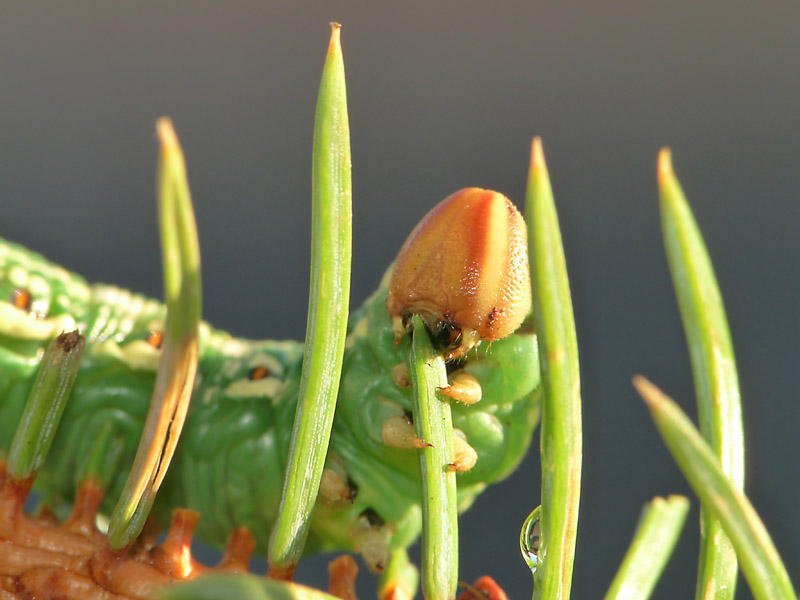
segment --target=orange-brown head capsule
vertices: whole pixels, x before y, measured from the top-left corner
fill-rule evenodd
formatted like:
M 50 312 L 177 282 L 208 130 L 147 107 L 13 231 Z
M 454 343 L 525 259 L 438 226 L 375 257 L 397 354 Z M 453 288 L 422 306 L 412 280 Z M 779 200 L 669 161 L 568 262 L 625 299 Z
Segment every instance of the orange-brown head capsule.
M 430 211 L 409 236 L 398 255 L 387 296 L 387 311 L 393 322 L 396 338 L 402 335 L 413 314 L 419 314 L 434 336 L 448 348 L 448 359 L 459 356 L 484 339 L 497 340 L 515 332 L 531 308 L 531 291 L 529 275 L 526 226 L 522 217 L 512 203 L 500 193 L 476 188 L 466 188 L 451 195 Z

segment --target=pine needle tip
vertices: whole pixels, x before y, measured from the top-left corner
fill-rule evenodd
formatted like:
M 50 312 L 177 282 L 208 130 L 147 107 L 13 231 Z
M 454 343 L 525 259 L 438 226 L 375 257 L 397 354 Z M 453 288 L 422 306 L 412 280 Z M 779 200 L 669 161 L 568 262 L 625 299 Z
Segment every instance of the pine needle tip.
M 638 374 L 633 376 L 632 381 L 633 385 L 650 409 L 653 409 L 659 402 L 663 393 L 652 383 L 642 375 Z
M 658 158 L 658 179 L 659 185 L 665 185 L 667 181 L 671 180 L 675 177 L 672 165 L 671 150 L 667 147 L 665 147 L 660 150 Z
M 162 117 L 157 120 L 156 127 L 157 135 L 161 144 L 164 149 L 173 149 L 179 147 L 178 140 L 171 119 L 168 117 Z
M 330 22 L 331 32 L 331 36 L 329 46 L 329 52 L 336 52 L 341 51 L 340 36 L 341 25 L 336 22 Z
M 531 149 L 530 169 L 533 171 L 546 171 L 546 165 L 542 145 L 541 138 L 537 136 L 533 138 Z

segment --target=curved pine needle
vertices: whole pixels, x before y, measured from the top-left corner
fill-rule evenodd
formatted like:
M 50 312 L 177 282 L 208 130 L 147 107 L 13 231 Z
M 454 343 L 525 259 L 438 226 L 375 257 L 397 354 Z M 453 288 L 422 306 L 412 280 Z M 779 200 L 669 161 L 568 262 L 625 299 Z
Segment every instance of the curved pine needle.
M 674 495 L 667 498 L 656 497 L 643 508 L 634 537 L 604 600 L 645 600 L 649 598 L 671 555 L 681 532 L 689 509 L 689 502 L 686 497 Z
M 122 549 L 134 541 L 142 529 L 171 460 L 188 410 L 198 359 L 198 332 L 201 308 L 200 264 L 198 239 L 187 179 L 183 154 L 169 119 L 163 118 L 156 123 L 160 146 L 158 196 L 165 294 L 167 313 L 162 351 L 150 408 L 132 469 L 110 519 L 108 537 L 110 547 L 114 550 Z
M 672 168 L 670 152 L 665 148 L 659 153 L 658 174 L 663 233 L 667 256 L 686 335 L 694 377 L 700 427 L 703 436 L 718 458 L 724 471 L 739 490 L 744 488 L 744 448 L 741 403 L 735 359 L 726 315 L 711 261 L 694 217 Z M 721 526 L 704 504 L 701 515 L 701 545 L 696 599 L 713 598 L 720 600 L 734 599 L 738 570 L 735 551 L 722 531 Z
M 542 497 L 540 519 L 541 535 L 539 551 L 539 565 L 534 574 L 534 599 L 567 599 L 570 594 L 577 528 L 582 456 L 582 434 L 578 354 L 575 327 L 564 253 L 552 191 L 539 137 L 533 143 L 526 203 L 534 315 L 539 347 L 543 389 L 541 431 Z
M 696 494 L 722 525 L 737 554 L 741 568 L 754 597 L 758 600 L 796 600 L 796 595 L 784 565 L 764 525 L 749 501 L 724 472 L 719 461 L 700 433 L 677 404 L 646 379 L 638 374 L 633 380 L 634 385 L 645 401 L 658 430 L 673 457 Z
M 419 450 L 423 497 L 422 502 L 423 523 L 422 542 L 422 588 L 426 600 L 450 600 L 455 598 L 458 581 L 458 534 L 456 481 L 454 468 L 450 467 L 455 461 L 451 406 L 437 394 L 438 389 L 448 386 L 445 364 L 441 354 L 437 353 L 432 346 L 426 328 L 419 316 L 415 315 L 412 320 L 413 330 L 412 347 L 409 368 L 413 390 L 412 411 L 416 435 L 430 445 Z
M 283 579 L 291 578 L 303 549 L 308 532 L 311 512 L 316 500 L 329 442 L 341 372 L 348 314 L 351 256 L 352 218 L 351 193 L 351 162 L 344 68 L 340 40 L 340 26 L 332 23 L 332 32 L 319 92 L 315 127 L 312 178 L 312 254 L 307 333 L 298 401 L 279 512 L 269 545 L 269 571 L 271 576 Z

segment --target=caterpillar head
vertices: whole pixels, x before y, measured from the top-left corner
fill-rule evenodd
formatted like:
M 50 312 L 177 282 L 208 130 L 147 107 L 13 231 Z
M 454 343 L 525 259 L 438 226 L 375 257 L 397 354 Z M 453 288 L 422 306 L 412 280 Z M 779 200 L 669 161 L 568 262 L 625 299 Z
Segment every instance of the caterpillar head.
M 419 314 L 439 343 L 446 348 L 448 358 L 458 357 L 485 339 L 491 341 L 503 338 L 516 330 L 530 310 L 531 294 L 528 264 L 527 233 L 523 218 L 511 202 L 500 193 L 478 188 L 466 188 L 451 195 L 431 210 L 409 236 L 398 255 L 387 295 L 387 308 L 397 340 L 405 333 L 412 315 Z
M 451 465 L 457 473 L 459 511 L 465 510 L 487 485 L 508 475 L 525 455 L 539 416 L 539 375 L 536 339 L 531 327 L 521 326 L 531 304 L 526 230 L 522 217 L 505 197 L 495 192 L 471 188 L 455 193 L 431 211 L 409 237 L 378 291 L 350 319 L 339 399 L 330 443 L 337 460 L 329 460 L 328 469 L 337 472 L 340 492 L 325 495 L 330 499 L 316 506 L 314 521 L 318 537 L 361 552 L 374 569 L 389 548 L 408 546 L 420 534 L 422 518 L 418 449 L 426 444 L 414 435 L 411 391 L 401 374 L 411 348 L 404 329 L 411 315 L 420 313 L 450 358 L 461 357 L 447 364 L 453 382 L 468 378 L 480 391 L 481 400 L 451 402 L 456 441 L 465 452 L 456 451 L 456 462 Z M 366 527 L 363 523 L 365 513 L 379 516 Z M 496 341 L 466 354 L 483 339 Z

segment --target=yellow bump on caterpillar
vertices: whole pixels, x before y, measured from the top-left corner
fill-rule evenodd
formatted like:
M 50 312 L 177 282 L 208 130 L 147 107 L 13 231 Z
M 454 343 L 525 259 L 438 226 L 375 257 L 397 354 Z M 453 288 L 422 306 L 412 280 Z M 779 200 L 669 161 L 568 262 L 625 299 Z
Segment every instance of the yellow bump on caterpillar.
M 462 473 L 471 470 L 477 462 L 478 458 L 476 450 L 467 442 L 465 434 L 460 429 L 454 429 L 453 441 L 455 458 L 453 462 L 448 465 L 449 468 L 459 473 Z
M 470 405 L 479 402 L 482 396 L 482 389 L 480 383 L 473 375 L 461 371 L 453 374 L 448 377 L 448 386 L 439 388 L 439 391 L 446 396 L 456 401 L 466 405 Z
M 405 415 L 397 415 L 386 418 L 383 422 L 381 434 L 383 443 L 390 447 L 412 449 L 423 449 L 432 445 L 417 437 L 415 433 L 413 424 Z
M 391 372 L 392 378 L 394 382 L 398 387 L 405 388 L 411 387 L 411 383 L 407 363 L 402 362 L 393 366 Z

